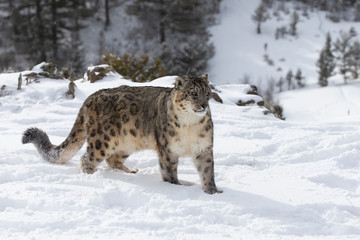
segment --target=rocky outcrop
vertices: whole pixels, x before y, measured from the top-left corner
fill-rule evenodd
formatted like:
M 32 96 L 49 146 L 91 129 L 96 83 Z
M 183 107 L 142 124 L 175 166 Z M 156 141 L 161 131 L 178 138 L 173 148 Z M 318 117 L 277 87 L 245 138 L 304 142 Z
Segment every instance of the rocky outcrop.
M 263 99 L 258 93 L 257 87 L 255 85 L 241 84 L 229 84 L 231 85 L 226 85 L 212 86 L 212 98 L 216 101 L 222 103 L 225 101 L 227 102 L 231 102 L 239 106 L 256 105 L 260 106 L 264 106 L 264 101 Z
M 106 76 L 110 72 L 115 72 L 112 66 L 105 64 L 96 66 L 90 67 L 89 66 L 84 76 L 84 79 L 87 81 L 91 81 L 89 82 L 93 83 L 96 81 L 100 80 Z
M 42 78 L 59 79 L 63 79 L 64 77 L 60 70 L 59 70 L 54 62 L 43 62 L 31 68 L 29 72 L 24 74 L 25 80 L 26 78 L 27 83 L 30 81 L 35 81 Z

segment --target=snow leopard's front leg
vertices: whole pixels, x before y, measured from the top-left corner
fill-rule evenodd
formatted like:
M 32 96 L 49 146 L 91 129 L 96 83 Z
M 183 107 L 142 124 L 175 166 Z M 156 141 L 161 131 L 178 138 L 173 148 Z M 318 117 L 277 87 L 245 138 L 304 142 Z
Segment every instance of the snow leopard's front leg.
M 169 153 L 169 152 L 165 150 L 163 151 L 159 151 L 159 160 L 160 170 L 162 177 L 163 181 L 169 182 L 173 184 L 180 184 L 178 180 L 177 172 L 178 162 L 178 157 L 173 154 Z
M 194 163 L 199 173 L 202 185 L 202 188 L 206 193 L 211 194 L 218 193 L 222 193 L 222 191 L 217 189 L 214 178 L 214 163 L 213 152 L 211 147 L 209 147 L 201 152 L 201 153 L 194 157 Z

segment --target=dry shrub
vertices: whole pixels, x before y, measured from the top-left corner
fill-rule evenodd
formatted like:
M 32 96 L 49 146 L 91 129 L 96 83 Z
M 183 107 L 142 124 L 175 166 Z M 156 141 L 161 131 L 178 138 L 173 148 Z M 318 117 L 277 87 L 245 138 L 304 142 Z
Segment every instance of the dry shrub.
M 135 82 L 142 82 L 151 81 L 157 78 L 162 77 L 166 75 L 166 73 L 161 60 L 157 58 L 151 61 L 149 57 L 145 55 L 139 58 L 136 57 L 128 53 L 121 57 L 115 54 L 108 53 L 103 56 L 102 62 L 106 64 L 111 65 L 114 69 L 114 70 L 120 74 L 125 78 L 130 79 Z

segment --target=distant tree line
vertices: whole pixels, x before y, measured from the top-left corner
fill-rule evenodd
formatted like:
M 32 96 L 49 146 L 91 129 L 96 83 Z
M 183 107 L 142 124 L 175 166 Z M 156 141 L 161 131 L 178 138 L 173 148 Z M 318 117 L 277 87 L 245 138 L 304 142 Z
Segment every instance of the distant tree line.
M 252 20 L 257 24 L 256 30 L 257 34 L 261 34 L 261 25 L 269 19 L 271 18 L 268 10 L 273 9 L 273 14 L 275 17 L 279 17 L 279 11 L 283 11 L 284 13 L 288 15 L 290 14 L 290 10 L 284 6 L 284 1 L 262 0 L 252 15 Z M 300 17 L 296 9 L 294 9 L 290 16 L 289 26 L 282 26 L 276 29 L 275 36 L 276 39 L 283 38 L 288 34 L 292 36 L 297 36 L 297 24 L 299 23 Z M 277 6 L 275 9 L 275 4 Z
M 262 0 L 251 16 L 256 25 L 256 32 L 261 35 L 261 27 L 272 15 L 279 20 L 282 19 L 280 12 L 290 15 L 290 21 L 289 26 L 282 26 L 277 29 L 275 35 L 276 39 L 282 38 L 288 34 L 294 36 L 298 35 L 297 34 L 296 28 L 299 21 L 300 14 L 305 17 L 309 17 L 308 11 L 320 10 L 326 12 L 326 17 L 334 22 L 338 22 L 342 20 L 360 22 L 360 1 L 356 0 Z M 270 10 L 272 10 L 272 14 L 270 14 Z
M 360 2 L 356 0 L 297 0 L 298 2 L 302 2 L 308 5 L 312 8 L 316 8 L 321 10 L 323 11 L 327 11 L 327 18 L 328 18 L 334 22 L 338 22 L 341 20 L 350 21 L 354 21 L 359 22 L 360 20 Z
M 86 26 L 83 22 L 86 18 L 90 17 L 92 12 L 96 6 L 95 1 L 86 1 L 70 0 L 66 1 L 56 0 L 0 0 L 1 18 L 1 30 L 2 40 L 0 46 L 7 51 L 0 56 L 0 65 L 6 68 L 19 61 L 24 62 L 22 59 L 26 59 L 30 63 L 35 64 L 44 61 L 54 61 L 60 65 L 65 65 L 73 68 L 76 70 L 81 69 L 84 55 L 80 35 L 80 30 Z
M 290 16 L 290 21 L 289 26 L 282 26 L 276 29 L 275 36 L 276 39 L 283 38 L 287 35 L 297 36 L 297 24 L 300 18 L 299 12 L 304 17 L 309 17 L 307 11 L 319 10 L 327 12 L 326 17 L 332 21 L 337 22 L 342 20 L 349 21 L 360 21 L 360 1 L 356 0 L 262 0 L 259 5 L 255 10 L 252 16 L 252 20 L 256 23 L 256 33 L 261 34 L 261 25 L 270 18 L 269 9 L 273 10 L 272 15 L 280 20 L 282 19 L 280 12 Z M 336 69 L 342 75 L 345 83 L 349 80 L 358 78 L 360 69 L 360 41 L 356 38 L 357 34 L 352 27 L 348 32 L 341 32 L 340 37 L 333 43 L 331 39 L 330 33 L 327 34 L 325 44 L 319 55 L 316 65 L 319 73 L 318 82 L 320 86 L 327 86 L 329 78 L 336 74 Z M 278 87 L 278 91 L 285 89 L 290 90 L 296 87 L 302 87 L 305 85 L 302 81 L 301 70 L 298 70 L 295 76 L 296 84 L 293 84 L 291 80 L 293 77 L 292 71 L 287 72 L 286 78 L 282 77 L 273 85 Z M 270 65 L 274 65 L 272 60 L 265 53 L 264 60 Z
M 145 46 L 152 42 L 152 44 L 146 50 L 151 55 L 161 59 L 168 74 L 187 74 L 185 73 L 195 74 L 203 72 L 207 67 L 207 62 L 214 54 L 214 46 L 209 42 L 210 34 L 207 28 L 215 24 L 215 14 L 219 12 L 220 0 L 136 0 L 127 6 L 127 13 L 131 15 L 136 16 L 141 24 L 136 28 L 134 28 L 131 36 L 134 41 L 138 41 L 140 45 Z
M 209 42 L 210 34 L 207 28 L 215 23 L 215 14 L 219 12 L 220 0 L 132 0 L 126 1 L 120 0 L 0 0 L 0 33 L 2 37 L 0 41 L 0 67 L 5 68 L 16 65 L 32 65 L 44 61 L 55 61 L 58 66 L 71 68 L 73 72 L 84 73 L 84 65 L 85 51 L 81 31 L 92 23 L 101 20 L 104 24 L 104 32 L 111 25 L 118 24 L 111 21 L 111 9 L 115 7 L 122 7 L 129 16 L 134 16 L 139 24 L 128 30 L 128 44 L 114 54 L 128 54 L 140 57 L 146 54 L 152 59 L 160 59 L 167 74 L 203 73 L 207 66 L 207 61 L 214 55 L 214 46 Z M 99 18 L 99 12 L 104 15 Z M 110 50 L 102 49 L 106 52 Z
M 359 75 L 360 67 L 360 41 L 356 38 L 357 34 L 355 30 L 352 28 L 347 32 L 342 32 L 337 40 L 333 44 L 332 42 L 330 33 L 327 33 L 326 38 L 325 45 L 320 52 L 319 58 L 317 62 L 317 66 L 319 75 L 318 80 L 319 85 L 324 87 L 328 85 L 328 80 L 331 76 L 335 75 L 336 67 L 339 71 L 339 72 L 343 77 L 345 83 L 347 83 L 349 79 L 357 79 Z

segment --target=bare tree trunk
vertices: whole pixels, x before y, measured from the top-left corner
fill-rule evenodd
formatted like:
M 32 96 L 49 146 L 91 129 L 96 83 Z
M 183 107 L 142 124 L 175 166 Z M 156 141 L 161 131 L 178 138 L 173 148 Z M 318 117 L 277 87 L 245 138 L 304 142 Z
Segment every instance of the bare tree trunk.
M 105 18 L 106 16 L 105 25 L 105 29 L 110 26 L 110 22 L 109 7 L 109 0 L 105 0 Z
M 160 36 L 160 44 L 164 43 L 166 41 L 165 30 L 165 25 L 166 9 L 165 11 L 163 1 L 161 1 L 162 5 L 162 8 L 161 6 L 159 10 L 160 22 L 160 26 L 159 30 Z
M 58 52 L 57 35 L 57 9 L 56 0 L 51 0 L 51 5 L 52 23 L 52 44 L 53 56 L 55 63 L 58 59 L 56 58 L 58 58 L 57 54 Z
M 40 59 L 36 59 L 39 61 L 46 61 L 46 57 L 45 48 L 44 43 L 45 45 L 45 36 L 42 17 L 42 11 L 41 0 L 36 0 L 36 25 L 38 38 L 39 42 L 37 43 L 38 45 L 37 47 L 40 52 Z
M 21 90 L 22 82 L 22 75 L 20 72 L 18 79 L 18 85 L 17 90 Z

